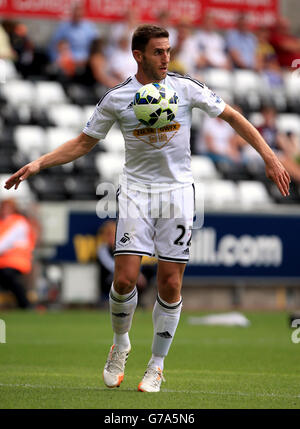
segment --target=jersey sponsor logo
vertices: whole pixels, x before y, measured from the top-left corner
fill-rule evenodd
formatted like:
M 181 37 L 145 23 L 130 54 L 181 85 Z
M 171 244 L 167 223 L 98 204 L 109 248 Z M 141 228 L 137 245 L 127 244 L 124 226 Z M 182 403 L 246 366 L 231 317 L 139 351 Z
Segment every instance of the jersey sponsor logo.
M 165 332 L 158 332 L 157 335 L 163 338 L 167 339 L 172 338 L 172 335 L 167 331 L 163 331 Z
M 127 107 L 127 109 L 131 109 L 133 106 L 133 100 Z
M 160 128 L 152 128 L 148 127 L 135 129 L 132 134 L 141 141 L 150 145 L 157 149 L 162 149 L 176 134 L 180 128 L 180 124 L 177 122 L 170 124 Z
M 124 233 L 123 237 L 118 241 L 118 244 L 122 246 L 126 246 L 127 245 L 131 242 L 131 238 L 132 238 L 130 234 L 128 233 Z

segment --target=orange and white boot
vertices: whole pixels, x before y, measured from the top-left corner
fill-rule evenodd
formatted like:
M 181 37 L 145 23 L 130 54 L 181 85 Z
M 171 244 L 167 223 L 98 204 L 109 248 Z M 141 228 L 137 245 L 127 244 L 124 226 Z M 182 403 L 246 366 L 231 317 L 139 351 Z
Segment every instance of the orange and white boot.
M 110 388 L 119 387 L 124 378 L 124 372 L 126 363 L 129 353 L 131 349 L 126 350 L 124 351 L 120 351 L 117 345 L 113 344 L 111 348 L 104 368 L 103 375 L 103 379 L 106 386 Z
M 160 392 L 161 382 L 165 380 L 162 371 L 158 366 L 148 366 L 143 378 L 141 382 L 139 383 L 138 387 L 138 391 L 145 392 Z

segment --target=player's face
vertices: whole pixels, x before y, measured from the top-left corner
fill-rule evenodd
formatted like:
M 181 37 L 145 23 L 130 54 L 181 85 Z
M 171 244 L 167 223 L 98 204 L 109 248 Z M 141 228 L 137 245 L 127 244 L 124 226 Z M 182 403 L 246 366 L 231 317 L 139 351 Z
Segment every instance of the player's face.
M 153 38 L 149 40 L 149 41 L 142 56 L 141 66 L 145 75 L 149 77 L 150 81 L 160 81 L 164 79 L 167 74 L 167 70 L 170 59 L 170 46 L 168 38 Z

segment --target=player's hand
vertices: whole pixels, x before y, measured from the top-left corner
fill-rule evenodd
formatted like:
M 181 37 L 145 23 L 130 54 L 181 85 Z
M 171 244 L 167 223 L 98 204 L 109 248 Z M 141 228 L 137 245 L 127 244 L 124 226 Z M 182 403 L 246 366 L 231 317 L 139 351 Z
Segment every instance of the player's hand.
M 276 184 L 279 190 L 283 196 L 288 196 L 289 194 L 289 185 L 291 181 L 289 174 L 278 159 L 274 157 L 271 162 L 266 164 L 266 176 Z
M 40 166 L 38 161 L 34 161 L 28 164 L 27 164 L 20 169 L 9 178 L 6 182 L 4 188 L 8 189 L 12 188 L 14 185 L 15 189 L 17 189 L 20 183 L 23 181 L 36 174 L 40 171 Z

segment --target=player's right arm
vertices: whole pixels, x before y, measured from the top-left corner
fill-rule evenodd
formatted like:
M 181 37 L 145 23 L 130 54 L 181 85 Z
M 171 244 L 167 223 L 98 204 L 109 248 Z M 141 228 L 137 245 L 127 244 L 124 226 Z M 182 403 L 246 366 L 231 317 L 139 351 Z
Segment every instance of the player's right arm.
M 54 150 L 27 164 L 20 169 L 15 173 L 6 181 L 5 186 L 6 189 L 10 189 L 14 186 L 16 190 L 21 182 L 38 173 L 42 170 L 51 167 L 68 163 L 88 153 L 97 143 L 99 139 L 89 136 L 83 132 L 73 139 L 69 140 Z

